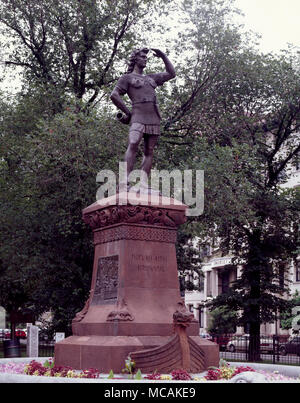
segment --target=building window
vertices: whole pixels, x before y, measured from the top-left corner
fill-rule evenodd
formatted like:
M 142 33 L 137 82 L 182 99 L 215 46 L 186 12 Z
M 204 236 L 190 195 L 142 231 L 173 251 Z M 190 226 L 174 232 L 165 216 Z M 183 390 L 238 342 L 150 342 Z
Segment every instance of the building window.
M 212 295 L 212 291 L 211 276 L 211 271 L 209 271 L 206 273 L 207 277 L 207 297 L 211 297 Z
M 200 274 L 199 273 L 197 280 L 197 284 L 199 291 L 203 291 L 204 289 L 204 276 Z
M 227 293 L 229 290 L 229 270 L 225 270 L 227 269 L 223 270 L 218 274 L 218 294 L 220 294 Z
M 204 326 L 204 314 L 203 309 L 200 305 L 199 308 L 199 328 L 203 328 Z

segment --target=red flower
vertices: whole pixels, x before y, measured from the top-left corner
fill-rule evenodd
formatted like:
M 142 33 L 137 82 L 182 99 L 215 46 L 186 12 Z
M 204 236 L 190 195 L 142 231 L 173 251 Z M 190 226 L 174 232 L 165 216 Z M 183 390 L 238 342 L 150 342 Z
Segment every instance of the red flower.
M 186 370 L 182 369 L 176 369 L 178 370 L 174 370 L 171 372 L 172 380 L 190 380 L 192 379 L 188 372 Z

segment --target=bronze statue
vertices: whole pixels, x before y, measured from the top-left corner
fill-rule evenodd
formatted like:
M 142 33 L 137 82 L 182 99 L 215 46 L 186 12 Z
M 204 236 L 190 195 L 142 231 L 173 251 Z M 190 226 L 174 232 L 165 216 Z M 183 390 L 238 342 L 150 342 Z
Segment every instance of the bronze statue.
M 132 52 L 127 73 L 120 77 L 111 95 L 111 100 L 125 115 L 119 114 L 120 120 L 124 123 L 130 123 L 129 136 L 129 142 L 125 157 L 125 161 L 127 164 L 127 178 L 133 169 L 139 144 L 144 136 L 144 155 L 141 168 L 142 174 L 141 183 L 141 187 L 148 188 L 148 179 L 151 169 L 153 157 L 153 152 L 160 134 L 160 122 L 161 118 L 156 99 L 155 88 L 162 85 L 167 81 L 175 77 L 175 70 L 172 64 L 168 58 L 161 50 L 152 48 L 155 56 L 160 58 L 164 61 L 166 72 L 145 75 L 142 71 L 146 68 L 147 60 L 148 48 L 142 48 Z M 132 104 L 132 111 L 128 109 L 122 98 L 126 93 L 129 97 Z M 125 186 L 128 191 L 128 182 Z

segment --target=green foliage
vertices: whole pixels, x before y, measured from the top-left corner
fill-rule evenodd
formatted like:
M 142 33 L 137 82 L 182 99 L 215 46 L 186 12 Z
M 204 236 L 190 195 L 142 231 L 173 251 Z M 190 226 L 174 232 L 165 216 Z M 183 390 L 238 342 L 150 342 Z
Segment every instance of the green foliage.
M 287 308 L 286 295 L 288 284 L 283 276 L 299 245 L 299 190 L 287 190 L 281 187 L 289 173 L 289 164 L 300 151 L 298 131 L 300 127 L 299 88 L 299 69 L 297 53 L 290 50 L 278 55 L 266 55 L 258 53 L 250 37 L 242 37 L 238 29 L 230 21 L 233 10 L 229 1 L 205 1 L 201 2 L 185 1 L 185 6 L 190 24 L 178 39 L 176 47 L 180 62 L 175 68 L 180 77 L 170 94 L 174 102 L 167 103 L 168 118 L 164 125 L 164 142 L 161 149 L 161 159 L 166 153 L 177 167 L 203 169 L 205 173 L 205 213 L 192 224 L 198 231 L 201 241 L 210 237 L 211 243 L 220 238 L 220 251 L 224 254 L 230 252 L 236 256 L 236 263 L 243 266 L 241 276 L 228 294 L 219 296 L 212 304 L 213 308 L 221 306 L 241 312 L 239 324 L 249 323 L 251 340 L 259 334 L 259 324 L 275 320 L 277 310 Z
M 43 365 L 45 367 L 50 369 L 54 368 L 54 361 L 50 361 L 50 362 L 47 360 L 46 360 Z
M 216 308 L 210 312 L 210 322 L 207 331 L 212 334 L 228 334 L 235 333 L 236 328 L 237 316 L 237 312 L 229 310 L 225 307 Z
M 137 380 L 142 380 L 143 379 L 141 370 L 139 369 L 138 369 L 134 379 Z
M 25 303 L 35 306 L 36 315 L 52 308 L 54 316 L 53 326 L 58 330 L 70 332 L 70 323 L 76 311 L 80 310 L 88 294 L 93 256 L 90 229 L 85 226 L 81 218 L 81 210 L 96 199 L 96 177 L 98 170 L 106 168 L 116 168 L 120 156 L 122 137 L 117 148 L 115 138 L 110 136 L 111 131 L 116 135 L 123 136 L 118 130 L 117 124 L 104 113 L 101 117 L 94 113 L 77 112 L 70 102 L 64 111 L 51 118 L 38 121 L 29 127 L 30 134 L 23 134 L 22 142 L 18 140 L 19 132 L 13 135 L 17 142 L 12 142 L 12 135 L 15 122 L 23 117 L 19 115 L 19 107 L 12 112 L 15 117 L 4 121 L 6 133 L 1 139 L 4 160 L 1 166 L 2 182 L 1 202 L 3 209 L 0 215 L 1 225 L 1 279 L 0 283 L 1 293 L 0 302 L 7 310 L 16 309 Z
M 37 316 L 46 310 L 51 310 L 53 315 L 52 330 L 70 332 L 70 325 L 76 311 L 81 309 L 87 297 L 90 285 L 93 254 L 90 229 L 82 223 L 81 214 L 83 208 L 96 200 L 96 176 L 98 171 L 106 168 L 117 170 L 118 163 L 126 148 L 125 128 L 117 123 L 105 101 L 111 85 L 118 77 L 133 46 L 140 40 L 142 34 L 141 25 L 147 30 L 154 26 L 155 20 L 148 17 L 151 13 L 162 11 L 166 1 L 82 1 L 66 0 L 59 3 L 46 0 L 40 2 L 12 0 L 8 2 L 0 2 L 0 30 L 6 39 L 3 43 L 3 55 L 7 68 L 18 66 L 22 67 L 23 88 L 16 98 L 7 102 L 1 96 L 0 145 L 1 158 L 0 167 L 1 174 L 0 253 L 0 303 L 9 311 L 27 307 L 32 308 Z M 90 108 L 101 102 L 99 111 Z
M 140 0 L 92 0 L 87 1 L 67 0 L 62 1 L 54 0 L 42 0 L 38 2 L 31 0 L 25 2 L 21 0 L 0 1 L 0 19 L 2 35 L 7 38 L 5 44 L 5 61 L 7 66 L 22 66 L 24 75 L 23 80 L 25 85 L 36 83 L 44 88 L 51 88 L 56 92 L 75 96 L 79 99 L 85 98 L 88 104 L 92 104 L 107 91 L 107 87 L 115 79 L 121 64 L 123 66 L 130 49 L 142 40 L 141 32 L 152 29 L 155 22 L 149 15 L 165 10 L 166 1 Z
M 286 307 L 285 294 L 289 284 L 278 280 L 299 248 L 299 190 L 287 190 L 281 187 L 288 174 L 289 165 L 299 154 L 300 103 L 298 55 L 290 49 L 279 55 L 262 55 L 255 49 L 255 40 L 250 35 L 244 36 L 232 22 L 235 12 L 232 1 L 219 0 L 183 1 L 180 12 L 181 28 L 174 39 L 166 40 L 166 29 L 157 24 L 169 2 L 156 0 L 122 1 L 34 1 L 0 1 L 0 28 L 7 41 L 2 45 L 7 68 L 21 65 L 23 69 L 23 87 L 19 94 L 8 102 L 1 94 L 0 147 L 0 199 L 2 207 L 0 214 L 0 303 L 9 310 L 32 306 L 37 314 L 49 308 L 53 311 L 56 330 L 65 330 L 77 310 L 81 309 L 89 291 L 93 252 L 90 229 L 81 222 L 81 210 L 96 199 L 96 173 L 102 169 L 117 170 L 119 160 L 123 158 L 127 141 L 127 128 L 116 122 L 107 96 L 114 82 L 125 69 L 125 62 L 132 48 L 145 42 L 155 32 L 161 32 L 162 47 L 168 47 L 170 59 L 175 61 L 177 78 L 157 92 L 163 115 L 161 142 L 156 150 L 154 168 L 165 169 L 202 169 L 205 173 L 205 209 L 202 216 L 189 219 L 179 232 L 177 251 L 179 269 L 183 275 L 193 270 L 198 274 L 201 261 L 198 248 L 187 241 L 197 236 L 202 244 L 219 241 L 220 252 L 224 254 L 230 251 L 236 255 L 236 264 L 243 264 L 242 274 L 228 295 L 217 297 L 214 307 L 225 306 L 242 313 L 238 323 L 252 323 L 251 334 L 258 331 L 260 323 L 275 319 L 275 312 Z M 149 69 L 156 68 L 158 62 L 151 62 Z
M 112 370 L 110 370 L 108 377 L 108 379 L 113 379 L 114 378 L 114 374 Z
M 135 365 L 136 365 L 134 359 L 133 361 L 129 355 L 125 360 L 125 367 L 126 368 L 122 369 L 122 373 L 128 373 L 131 379 L 133 379 L 135 371 L 136 370 Z
M 194 244 L 192 240 L 193 236 L 191 230 L 188 225 L 183 225 L 178 232 L 176 247 L 177 264 L 181 281 L 181 285 L 182 289 L 189 290 L 202 290 L 203 281 L 202 283 L 201 279 L 203 279 L 203 274 L 201 270 L 201 265 L 202 259 L 200 253 L 199 246 Z
M 292 308 L 295 307 L 300 306 L 300 296 L 298 292 L 296 292 L 290 301 L 290 305 L 287 310 L 281 312 L 280 315 L 280 322 L 282 329 L 292 329 L 293 321 L 293 320 L 297 315 L 295 314 L 294 316 L 292 313 Z

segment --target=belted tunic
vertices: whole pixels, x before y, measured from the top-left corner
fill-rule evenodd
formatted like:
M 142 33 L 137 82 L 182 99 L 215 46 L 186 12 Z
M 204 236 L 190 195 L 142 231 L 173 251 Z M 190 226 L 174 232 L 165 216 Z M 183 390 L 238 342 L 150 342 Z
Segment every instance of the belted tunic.
M 116 86 L 119 90 L 120 95 L 128 94 L 129 97 L 132 103 L 132 112 L 130 124 L 138 123 L 144 125 L 143 133 L 152 134 L 160 135 L 160 123 L 161 117 L 157 103 L 155 91 L 156 87 L 163 84 L 167 79 L 166 73 L 161 73 L 142 75 L 134 73 L 130 73 L 122 76 L 118 81 Z

